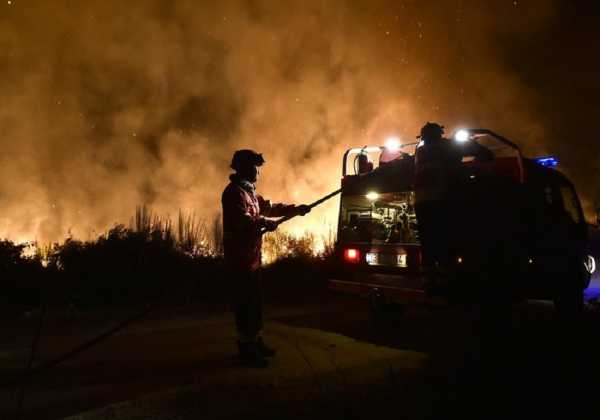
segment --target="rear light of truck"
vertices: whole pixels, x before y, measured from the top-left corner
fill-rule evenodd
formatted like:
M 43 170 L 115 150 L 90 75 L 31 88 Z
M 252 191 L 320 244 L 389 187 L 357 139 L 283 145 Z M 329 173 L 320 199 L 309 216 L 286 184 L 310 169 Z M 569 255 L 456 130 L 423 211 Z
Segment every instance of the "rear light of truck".
M 349 248 L 344 250 L 344 259 L 346 262 L 353 263 L 358 263 L 360 260 L 360 251 L 357 249 L 353 248 Z

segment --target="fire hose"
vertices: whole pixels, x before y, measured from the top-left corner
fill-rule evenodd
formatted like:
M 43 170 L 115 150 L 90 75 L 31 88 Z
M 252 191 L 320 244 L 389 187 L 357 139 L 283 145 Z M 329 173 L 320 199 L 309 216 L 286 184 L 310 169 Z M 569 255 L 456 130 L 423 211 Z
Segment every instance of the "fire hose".
M 312 203 L 308 205 L 309 210 L 317 206 L 339 194 L 343 190 L 338 189 L 317 200 Z M 298 216 L 298 214 L 293 214 L 291 215 L 285 216 L 275 220 L 277 226 L 293 218 Z M 263 234 L 267 232 L 267 229 L 263 228 L 261 231 Z

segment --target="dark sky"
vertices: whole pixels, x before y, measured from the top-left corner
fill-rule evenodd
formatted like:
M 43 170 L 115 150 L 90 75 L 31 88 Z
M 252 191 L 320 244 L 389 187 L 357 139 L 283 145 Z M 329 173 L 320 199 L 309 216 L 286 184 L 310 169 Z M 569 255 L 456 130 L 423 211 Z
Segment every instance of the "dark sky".
M 520 143 L 528 155 L 552 154 L 560 158 L 561 168 L 571 176 L 589 208 L 600 201 L 600 156 L 595 124 L 599 118 L 599 6 L 593 1 L 522 0 L 386 1 L 382 0 L 292 1 L 235 0 L 53 1 L 3 0 L 0 4 L 0 92 L 4 95 L 0 112 L 0 238 L 56 240 L 70 233 L 83 239 L 119 221 L 126 222 L 137 204 L 145 203 L 162 213 L 175 214 L 179 208 L 209 219 L 218 210 L 220 193 L 227 181 L 228 161 L 235 148 L 250 147 L 263 152 L 267 160 L 258 189 L 273 200 L 310 201 L 338 186 L 342 151 L 348 147 L 380 143 L 391 133 L 411 141 L 424 121 L 440 121 L 450 130 L 463 125 L 491 128 Z M 332 202 L 310 215 L 305 224 L 321 231 L 335 221 L 336 204 Z
M 544 30 L 527 39 L 517 48 L 508 51 L 507 62 L 515 67 L 522 81 L 534 89 L 539 99 L 538 106 L 540 117 L 548 127 L 548 151 L 561 158 L 561 169 L 573 177 L 580 194 L 588 201 L 588 205 L 600 206 L 600 143 L 596 134 L 596 124 L 600 119 L 600 25 L 600 1 L 563 1 L 557 3 L 557 17 L 554 23 Z

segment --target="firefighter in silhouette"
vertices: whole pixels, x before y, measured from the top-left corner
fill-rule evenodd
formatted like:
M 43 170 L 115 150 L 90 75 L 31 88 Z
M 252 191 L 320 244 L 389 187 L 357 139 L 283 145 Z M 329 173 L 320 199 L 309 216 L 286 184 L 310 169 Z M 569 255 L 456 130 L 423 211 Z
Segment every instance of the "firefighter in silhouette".
M 265 163 L 262 155 L 251 150 L 239 150 L 234 153 L 230 167 L 236 171 L 230 177 L 230 182 L 223 192 L 222 199 L 225 262 L 227 266 L 238 338 L 238 344 L 240 359 L 243 365 L 257 367 L 265 367 L 269 364 L 266 358 L 275 356 L 275 351 L 264 344 L 262 337 L 263 315 L 260 276 L 262 236 L 263 232 L 274 231 L 277 227 L 277 223 L 269 218 L 293 215 L 305 215 L 310 211 L 310 207 L 306 205 L 273 204 L 256 193 L 255 187 L 259 174 L 259 167 Z
M 461 185 L 462 177 L 462 159 L 466 156 L 471 156 L 478 160 L 490 160 L 494 158 L 491 151 L 475 142 L 470 142 L 459 144 L 443 137 L 444 127 L 436 123 L 429 122 L 422 127 L 420 134 L 421 142 L 417 148 L 415 156 L 415 209 L 417 218 L 419 235 L 423 252 L 423 263 L 425 267 L 438 266 L 447 266 L 453 253 L 452 249 L 462 222 L 461 213 L 462 203 L 457 199 L 463 190 Z

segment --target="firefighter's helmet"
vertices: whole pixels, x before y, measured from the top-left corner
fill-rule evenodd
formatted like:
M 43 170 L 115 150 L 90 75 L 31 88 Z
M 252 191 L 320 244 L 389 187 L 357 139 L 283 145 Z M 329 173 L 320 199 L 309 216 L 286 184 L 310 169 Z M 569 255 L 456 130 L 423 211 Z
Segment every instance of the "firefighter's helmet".
M 237 151 L 234 153 L 230 167 L 237 171 L 244 167 L 251 166 L 260 166 L 266 162 L 261 154 L 249 149 L 243 149 Z
M 444 133 L 444 126 L 436 123 L 428 122 L 421 128 L 420 135 L 420 139 L 426 142 L 432 140 L 441 139 Z

